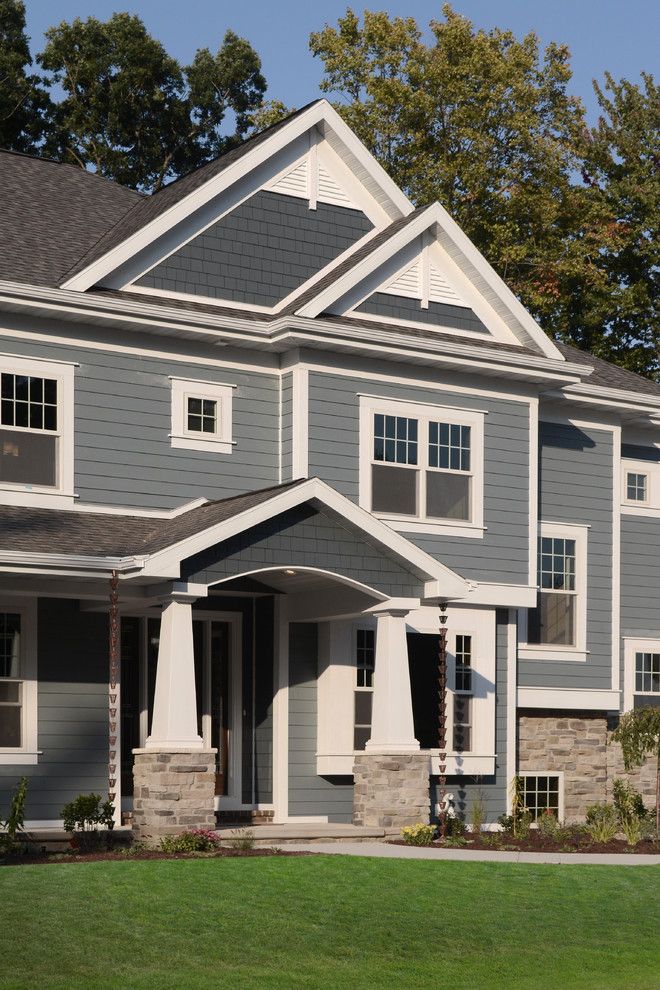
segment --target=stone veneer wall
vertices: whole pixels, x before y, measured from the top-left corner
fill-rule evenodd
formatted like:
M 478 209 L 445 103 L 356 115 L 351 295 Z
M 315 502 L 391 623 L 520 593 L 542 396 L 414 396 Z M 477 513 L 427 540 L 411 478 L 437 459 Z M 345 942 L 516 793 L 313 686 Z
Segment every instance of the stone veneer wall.
M 214 796 L 215 790 L 215 750 L 186 750 L 164 752 L 145 750 L 134 751 L 134 788 L 133 831 L 137 838 L 157 842 L 162 836 L 176 834 L 191 828 L 215 828 Z
M 629 774 L 624 772 L 620 746 L 608 744 L 616 722 L 602 713 L 529 711 L 518 713 L 518 772 L 564 772 L 564 817 L 567 822 L 584 820 L 587 808 L 597 802 L 611 801 L 613 781 L 617 776 L 627 779 L 643 794 L 647 807 L 655 807 L 655 768 L 652 760 L 640 769 Z
M 365 752 L 356 756 L 354 766 L 354 786 L 353 825 L 381 827 L 387 830 L 396 831 L 407 825 L 430 821 L 430 783 L 429 776 L 430 766 L 428 754 L 410 753 L 403 755 L 386 755 Z

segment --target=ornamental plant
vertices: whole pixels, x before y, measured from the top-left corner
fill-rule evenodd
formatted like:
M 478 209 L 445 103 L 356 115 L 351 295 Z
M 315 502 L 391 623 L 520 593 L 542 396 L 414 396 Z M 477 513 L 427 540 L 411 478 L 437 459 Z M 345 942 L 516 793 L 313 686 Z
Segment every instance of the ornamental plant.
M 61 814 L 65 831 L 73 833 L 72 845 L 82 851 L 95 851 L 102 843 L 102 838 L 98 829 L 102 828 L 111 831 L 114 826 L 114 807 L 110 800 L 101 803 L 101 796 L 94 793 L 79 795 L 62 809 Z
M 656 757 L 656 791 L 655 816 L 656 838 L 660 838 L 660 708 L 650 706 L 632 710 L 622 715 L 618 725 L 613 733 L 610 741 L 621 745 L 624 764 L 626 771 L 642 766 L 648 758 Z
M 613 806 L 607 803 L 597 803 L 587 808 L 586 819 L 586 829 L 594 843 L 605 844 L 613 840 L 618 832 L 618 822 L 616 810 Z
M 28 781 L 26 777 L 22 777 L 11 799 L 8 817 L 6 821 L 0 821 L 0 828 L 4 830 L 4 835 L 0 836 L 0 848 L 9 853 L 15 853 L 19 847 L 18 835 L 23 835 Z
M 212 852 L 220 847 L 220 840 L 214 832 L 202 829 L 188 830 L 174 836 L 166 836 L 160 839 L 160 848 L 162 852 L 172 853 Z
M 418 846 L 430 846 L 433 842 L 437 828 L 433 824 L 418 823 L 413 825 L 402 828 L 401 833 L 404 842 L 409 845 Z

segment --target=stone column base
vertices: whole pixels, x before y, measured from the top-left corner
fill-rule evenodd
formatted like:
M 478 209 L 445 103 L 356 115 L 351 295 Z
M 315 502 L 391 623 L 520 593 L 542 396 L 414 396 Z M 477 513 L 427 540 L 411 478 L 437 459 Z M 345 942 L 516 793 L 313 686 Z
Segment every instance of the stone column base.
M 181 749 L 139 749 L 134 751 L 134 780 L 133 833 L 138 839 L 156 844 L 162 836 L 177 834 L 188 829 L 203 828 L 211 829 L 215 827 L 214 797 L 215 791 L 215 750 Z
M 380 827 L 390 831 L 397 831 L 407 825 L 430 822 L 430 757 L 419 752 L 399 755 L 366 753 L 355 756 L 354 771 L 353 825 Z

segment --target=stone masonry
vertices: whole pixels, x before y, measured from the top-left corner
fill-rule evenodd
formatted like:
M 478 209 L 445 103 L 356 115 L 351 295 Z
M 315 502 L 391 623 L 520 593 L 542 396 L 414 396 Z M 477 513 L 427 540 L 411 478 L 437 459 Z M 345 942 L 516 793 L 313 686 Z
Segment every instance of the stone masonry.
M 614 727 L 603 713 L 529 711 L 518 716 L 518 772 L 562 772 L 564 776 L 564 817 L 567 822 L 584 821 L 587 809 L 591 804 L 612 800 L 612 787 L 615 777 L 627 778 L 643 795 L 647 807 L 655 807 L 655 770 L 650 760 L 641 770 L 628 774 L 624 772 L 620 746 L 608 744 Z
M 404 826 L 421 822 L 428 823 L 430 819 L 429 756 L 421 753 L 410 753 L 403 755 L 386 755 L 365 752 L 356 756 L 353 770 L 354 780 L 353 824 L 362 826 L 381 827 L 389 831 L 398 831 Z
M 215 828 L 214 800 L 215 786 L 215 750 L 200 750 L 182 749 L 163 751 L 134 749 L 134 793 L 133 830 L 136 838 L 156 844 L 162 836 L 177 834 L 191 828 Z

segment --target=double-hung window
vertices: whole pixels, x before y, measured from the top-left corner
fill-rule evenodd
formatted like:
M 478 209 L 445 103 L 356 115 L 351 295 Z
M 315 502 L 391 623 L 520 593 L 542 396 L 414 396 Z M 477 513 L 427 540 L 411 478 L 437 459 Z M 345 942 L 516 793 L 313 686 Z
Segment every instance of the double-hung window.
M 455 752 L 470 752 L 472 748 L 472 712 L 473 708 L 472 699 L 473 688 L 472 675 L 472 636 L 465 634 L 457 634 L 455 641 L 455 667 L 453 709 L 453 740 L 452 747 Z
M 0 604 L 0 765 L 36 763 L 37 726 L 36 641 L 36 600 L 22 601 L 16 599 Z
M 73 497 L 73 365 L 55 364 L 34 359 L 12 358 L 3 356 L 0 360 L 0 486 L 5 489 L 53 494 L 59 494 L 64 490 Z
M 371 735 L 372 706 L 373 694 L 373 683 L 375 664 L 375 629 L 360 628 L 356 629 L 356 686 L 354 694 L 355 715 L 354 722 L 354 750 L 364 750 L 367 742 Z
M 232 436 L 232 397 L 235 386 L 226 384 L 172 377 L 171 381 L 172 385 L 172 418 L 171 441 L 172 447 L 221 453 L 231 453 L 234 443 Z
M 366 396 L 361 398 L 361 502 L 371 511 L 401 529 L 420 529 L 430 532 L 459 527 L 471 529 L 483 528 L 483 414 L 455 409 L 391 402 L 385 406 Z

